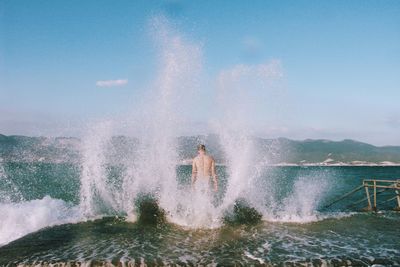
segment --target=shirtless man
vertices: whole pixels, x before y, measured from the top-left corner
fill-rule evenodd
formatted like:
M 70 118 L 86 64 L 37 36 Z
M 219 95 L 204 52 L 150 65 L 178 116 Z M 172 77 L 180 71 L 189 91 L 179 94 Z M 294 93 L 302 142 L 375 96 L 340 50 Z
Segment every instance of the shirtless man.
M 198 152 L 198 156 L 193 159 L 192 170 L 192 188 L 194 188 L 196 181 L 199 180 L 199 182 L 204 183 L 208 186 L 210 177 L 214 178 L 213 179 L 214 191 L 217 192 L 218 190 L 218 184 L 217 177 L 215 169 L 215 162 L 213 158 L 206 153 L 205 145 L 202 144 L 197 147 Z

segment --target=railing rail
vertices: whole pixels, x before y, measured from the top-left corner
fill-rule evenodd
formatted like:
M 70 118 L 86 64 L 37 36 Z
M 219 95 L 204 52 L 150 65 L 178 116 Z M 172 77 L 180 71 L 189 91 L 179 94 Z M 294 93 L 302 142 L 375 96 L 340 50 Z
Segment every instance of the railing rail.
M 328 208 L 337 203 L 345 199 L 364 188 L 366 197 L 360 200 L 359 199 L 346 207 L 353 207 L 367 200 L 367 207 L 362 210 L 369 211 L 378 211 L 377 207 L 378 203 L 382 205 L 391 201 L 396 200 L 397 204 L 394 209 L 400 211 L 400 179 L 392 180 L 364 179 L 360 186 L 346 193 L 340 197 L 336 199 L 323 208 Z M 380 202 L 378 202 L 378 195 L 382 195 L 382 193 L 387 191 L 391 192 L 390 198 Z M 371 188 L 372 190 L 372 198 L 371 195 Z

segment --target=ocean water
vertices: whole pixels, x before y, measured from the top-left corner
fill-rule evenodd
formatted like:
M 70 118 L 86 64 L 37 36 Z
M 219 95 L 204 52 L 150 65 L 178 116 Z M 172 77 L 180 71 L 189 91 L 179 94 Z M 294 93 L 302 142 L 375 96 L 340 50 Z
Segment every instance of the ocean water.
M 0 162 L 0 266 L 26 265 L 89 266 L 103 266 L 203 265 L 218 266 L 265 265 L 366 266 L 374 264 L 400 266 L 400 214 L 389 210 L 397 204 L 393 201 L 378 206 L 381 211 L 377 213 L 359 212 L 366 204 L 365 200 L 352 208 L 351 204 L 365 197 L 361 192 L 327 209 L 326 204 L 360 184 L 364 178 L 392 179 L 400 178 L 400 167 L 269 167 L 269 153 L 259 153 L 253 137 L 258 130 L 253 119 L 257 117 L 264 126 L 278 111 L 267 112 L 264 108 L 281 106 L 273 87 L 282 76 L 279 62 L 273 61 L 258 65 L 237 65 L 220 71 L 215 80 L 204 80 L 202 53 L 203 45 L 192 41 L 183 35 L 164 17 L 156 16 L 150 20 L 149 34 L 154 38 L 157 62 L 153 81 L 140 97 L 141 103 L 135 101 L 132 110 L 115 118 L 100 118 L 85 125 L 74 164 Z M 217 167 L 220 184 L 218 193 L 210 194 L 191 190 L 190 181 L 191 167 L 177 164 L 180 160 L 176 137 L 186 131 L 185 126 L 211 105 L 218 107 L 211 118 L 203 118 L 208 127 L 193 126 L 192 132 L 211 132 L 218 137 L 217 143 L 227 165 Z M 122 143 L 114 144 L 113 137 L 122 133 L 138 138 L 132 149 Z M 39 146 L 16 152 L 33 161 L 38 158 L 29 154 L 47 149 Z M 262 150 L 284 155 L 289 152 L 273 145 Z M 196 141 L 210 147 L 205 138 L 199 137 Z M 388 199 L 387 191 L 378 196 Z M 61 162 L 51 157 L 50 162 Z M 200 90 L 211 86 L 210 90 Z
M 212 212 L 198 221 L 192 219 L 199 215 L 194 211 L 166 215 L 166 220 L 155 224 L 137 221 L 138 213 L 127 209 L 112 207 L 112 202 L 106 202 L 98 195 L 93 201 L 98 208 L 95 213 L 82 212 L 82 166 L 67 164 L 39 163 L 2 163 L 0 190 L 0 265 L 76 262 L 102 265 L 108 262 L 115 264 L 130 263 L 154 265 L 178 264 L 183 265 L 254 265 L 311 264 L 318 266 L 323 263 L 334 266 L 350 264 L 361 266 L 376 264 L 395 266 L 400 264 L 400 213 L 389 210 L 396 206 L 396 200 L 378 206 L 379 213 L 359 211 L 366 206 L 366 200 L 354 207 L 349 205 L 365 196 L 364 190 L 326 209 L 325 205 L 342 194 L 360 185 L 363 178 L 394 179 L 400 177 L 400 167 L 267 167 L 254 182 L 259 186 L 253 194 L 261 195 L 263 202 L 253 206 L 263 215 L 259 223 L 224 223 L 224 211 L 214 218 Z M 220 177 L 220 191 L 209 200 L 214 208 L 223 206 L 230 177 L 226 167 L 218 166 L 217 171 Z M 118 192 L 123 193 L 123 177 L 126 170 L 121 166 L 106 166 L 107 183 L 115 185 L 113 195 L 117 200 Z M 180 194 L 172 197 L 180 200 L 184 191 L 189 190 L 191 166 L 178 166 L 176 170 L 177 186 L 181 189 Z M 377 196 L 380 202 L 390 197 L 388 191 Z M 192 208 L 197 208 L 203 213 L 208 213 L 203 208 L 206 203 L 198 203 Z M 135 211 L 140 201 L 131 202 L 131 208 Z M 185 202 L 181 200 L 182 208 Z

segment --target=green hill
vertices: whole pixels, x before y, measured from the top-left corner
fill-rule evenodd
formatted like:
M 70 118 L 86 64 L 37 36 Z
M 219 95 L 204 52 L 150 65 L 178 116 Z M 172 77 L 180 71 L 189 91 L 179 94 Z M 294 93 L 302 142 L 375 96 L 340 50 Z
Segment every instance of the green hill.
M 335 141 L 325 140 L 313 140 L 309 139 L 300 141 L 283 138 L 271 139 L 253 138 L 255 151 L 259 157 L 267 158 L 267 162 L 271 164 L 282 164 L 286 163 L 297 164 L 310 164 L 314 163 L 335 164 L 357 164 L 357 161 L 379 164 L 383 162 L 389 162 L 400 163 L 400 146 L 387 146 L 379 147 L 364 143 L 352 140 Z M 53 138 L 40 137 L 10 136 L 0 135 L 0 160 L 18 162 L 65 162 L 74 163 L 79 162 L 81 157 L 82 143 L 78 138 L 61 137 Z M 215 135 L 209 135 L 205 136 L 186 136 L 177 138 L 177 149 L 180 160 L 192 159 L 196 154 L 196 146 L 200 143 L 206 144 L 208 151 L 221 163 L 225 162 L 225 156 L 222 148 L 219 143 L 219 138 Z M 124 157 L 134 154 L 137 149 L 138 140 L 134 138 L 123 136 L 113 136 L 105 151 L 108 159 L 112 162 L 118 162 Z

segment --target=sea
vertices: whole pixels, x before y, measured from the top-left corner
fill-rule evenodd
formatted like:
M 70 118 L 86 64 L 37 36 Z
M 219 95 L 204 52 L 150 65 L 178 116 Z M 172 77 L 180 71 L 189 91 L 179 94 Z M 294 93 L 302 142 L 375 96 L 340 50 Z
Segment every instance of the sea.
M 130 107 L 122 108 L 117 115 L 113 113 L 83 121 L 76 130 L 80 140 L 75 154 L 73 143 L 54 138 L 59 148 L 45 143 L 51 139 L 39 138 L 34 141 L 9 142 L 2 151 L 0 162 L 0 266 L 373 266 L 400 266 L 400 214 L 393 210 L 397 204 L 393 190 L 377 190 L 377 212 L 361 211 L 368 205 L 363 189 L 332 205 L 333 201 L 362 184 L 363 179 L 400 179 L 400 167 L 358 166 L 325 167 L 321 166 L 272 166 L 271 155 L 276 155 L 286 163 L 291 152 L 274 143 L 262 149 L 253 141 L 262 124 L 272 129 L 275 121 L 280 125 L 280 109 L 291 106 L 278 96 L 283 92 L 279 81 L 283 76 L 279 61 L 273 60 L 260 65 L 237 65 L 215 72 L 215 77 L 208 79 L 202 50 L 205 45 L 183 35 L 164 17 L 155 16 L 150 22 L 149 32 L 155 43 L 154 76 L 140 93 L 133 93 Z M 191 139 L 196 145 L 203 144 L 213 153 L 212 148 L 219 147 L 223 164 L 217 166 L 219 186 L 217 191 L 191 187 L 191 166 L 178 164 L 182 160 L 176 138 L 190 132 L 198 134 L 212 133 L 219 137 L 216 145 L 201 136 Z M 123 135 L 138 138 L 133 144 L 122 140 L 114 144 L 114 137 Z M 192 144 L 186 146 L 187 151 L 195 150 Z
M 364 179 L 379 179 L 394 180 L 400 178 L 400 166 L 304 166 L 264 167 L 255 179 L 240 178 L 245 188 L 242 195 L 228 205 L 225 200 L 230 191 L 242 185 L 229 188 L 232 176 L 226 166 L 217 166 L 219 190 L 199 197 L 191 189 L 191 165 L 178 165 L 175 169 L 176 189 L 171 189 L 166 193 L 159 189 L 140 194 L 133 192 L 135 199 L 128 197 L 127 182 L 123 180 L 128 170 L 120 165 L 105 165 L 105 180 L 95 180 L 85 181 L 85 167 L 76 164 L 56 163 L 2 163 L 0 169 L 0 266 L 126 266 L 345 266 L 400 266 L 400 213 L 393 210 L 397 205 L 394 191 L 377 191 L 377 211 L 362 211 L 368 204 L 363 189 L 336 203 L 329 205 L 336 199 L 362 184 Z M 142 208 L 147 199 L 153 199 L 154 206 Z M 93 182 L 90 196 L 84 187 Z M 252 220 L 253 212 L 262 216 L 259 220 Z M 163 217 L 152 220 L 153 216 Z

